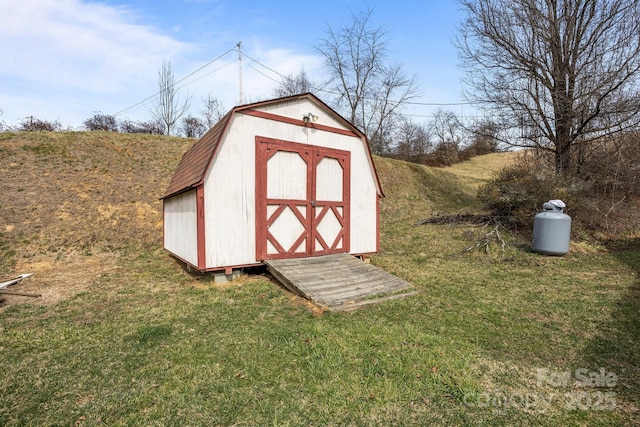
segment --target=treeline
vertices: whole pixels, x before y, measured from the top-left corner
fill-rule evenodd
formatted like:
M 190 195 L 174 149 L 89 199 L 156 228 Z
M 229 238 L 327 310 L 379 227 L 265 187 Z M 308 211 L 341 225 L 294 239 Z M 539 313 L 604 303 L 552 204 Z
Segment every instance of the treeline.
M 197 116 L 189 112 L 170 118 L 175 122 L 175 126 L 167 127 L 166 118 L 156 114 L 151 114 L 151 120 L 132 120 L 128 118 L 118 119 L 115 115 L 105 114 L 101 112 L 96 112 L 90 117 L 83 121 L 83 125 L 81 130 L 162 135 L 173 135 L 194 138 L 199 138 L 219 121 L 226 112 L 223 104 L 210 94 L 203 100 L 203 107 Z M 0 119 L 0 131 L 31 132 L 40 132 L 45 131 L 52 132 L 66 130 L 78 130 L 64 127 L 59 120 L 52 121 L 32 116 L 28 116 L 19 121 L 18 125 L 10 126 Z M 4 111 L 0 109 L 0 117 Z
M 83 122 L 83 130 L 90 131 L 116 132 L 161 135 L 165 135 L 164 126 L 161 122 L 156 120 L 140 121 L 134 121 L 127 118 L 118 120 L 114 116 L 101 113 L 95 113 L 94 115 Z M 59 120 L 53 121 L 38 118 L 33 116 L 30 116 L 23 119 L 15 126 L 9 126 L 0 122 L 0 131 L 31 132 L 54 132 L 72 129 L 65 129 Z M 202 120 L 195 117 L 189 116 L 182 119 L 182 125 L 180 129 L 182 136 L 191 137 L 201 137 L 208 129 L 206 123 Z
M 433 166 L 447 166 L 464 161 L 476 156 L 504 150 L 505 145 L 498 139 L 496 126 L 488 120 L 479 121 L 471 125 L 466 125 L 451 111 L 438 110 L 430 122 L 424 123 L 416 123 L 403 117 L 398 121 L 390 134 L 384 139 L 371 138 L 370 143 L 373 152 L 382 156 Z M 159 120 L 135 121 L 127 118 L 119 119 L 112 115 L 97 112 L 83 122 L 83 130 L 94 131 L 166 135 L 166 126 Z M 191 138 L 199 138 L 219 120 L 223 112 L 218 108 L 214 114 L 205 115 L 202 119 L 189 114 L 180 120 L 177 134 Z M 58 121 L 50 121 L 30 116 L 21 120 L 17 126 L 11 127 L 3 124 L 0 130 L 21 132 L 62 131 L 64 126 Z
M 373 152 L 383 156 L 431 166 L 449 166 L 469 159 L 475 156 L 504 151 L 507 146 L 498 136 L 498 126 L 490 120 L 485 119 L 469 123 L 465 123 L 451 111 L 439 109 L 431 120 L 425 123 L 417 123 L 405 117 L 401 117 L 393 129 L 389 137 L 383 140 L 373 141 L 372 146 Z

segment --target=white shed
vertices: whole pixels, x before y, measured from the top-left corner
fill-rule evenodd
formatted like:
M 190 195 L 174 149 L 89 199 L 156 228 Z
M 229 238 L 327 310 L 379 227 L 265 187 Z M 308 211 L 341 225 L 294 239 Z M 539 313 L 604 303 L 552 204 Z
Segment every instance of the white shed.
M 235 268 L 257 265 L 268 259 L 308 257 L 338 253 L 365 255 L 377 252 L 379 248 L 379 200 L 383 194 L 365 135 L 311 93 L 234 107 L 184 154 L 163 197 L 164 248 L 176 257 L 200 271 L 224 270 L 227 275 Z

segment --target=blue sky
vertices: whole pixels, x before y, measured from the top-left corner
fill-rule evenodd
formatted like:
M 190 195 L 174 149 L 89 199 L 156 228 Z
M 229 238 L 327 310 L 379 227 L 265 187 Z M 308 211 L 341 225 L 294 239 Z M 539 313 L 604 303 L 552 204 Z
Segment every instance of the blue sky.
M 124 110 L 117 118 L 149 120 L 149 102 L 127 109 L 157 92 L 157 73 L 164 59 L 170 61 L 177 79 L 184 77 L 231 49 L 240 41 L 245 54 L 283 75 L 296 74 L 304 69 L 312 81 L 323 81 L 322 61 L 315 49 L 330 27 L 337 30 L 351 22 L 351 15 L 371 8 L 373 26 L 382 26 L 387 30 L 389 63 L 402 63 L 406 73 L 417 77 L 420 91 L 418 102 L 429 104 L 462 102 L 456 52 L 451 43 L 461 16 L 455 0 L 405 1 L 372 1 L 327 0 L 323 1 L 141 0 L 18 0 L 0 2 L 0 16 L 5 17 L 0 27 L 0 107 L 4 111 L 0 119 L 10 126 L 31 115 L 48 120 L 59 120 L 65 127 L 80 128 L 83 121 L 98 111 L 112 115 Z M 230 52 L 184 82 L 181 95 L 192 95 L 191 112 L 197 116 L 203 107 L 203 98 L 210 94 L 220 100 L 228 110 L 238 103 L 238 69 L 237 52 Z M 247 102 L 271 98 L 279 76 L 243 57 L 243 94 Z M 410 109 L 416 121 L 427 120 L 438 106 L 416 105 Z M 443 106 L 461 115 L 468 106 Z

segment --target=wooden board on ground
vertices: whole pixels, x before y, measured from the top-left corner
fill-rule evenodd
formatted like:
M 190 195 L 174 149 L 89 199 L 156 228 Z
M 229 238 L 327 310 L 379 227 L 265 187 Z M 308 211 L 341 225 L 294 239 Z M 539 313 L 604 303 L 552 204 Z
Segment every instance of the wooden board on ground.
M 390 300 L 415 294 L 411 284 L 385 271 L 348 254 L 334 254 L 316 257 L 270 260 L 264 261 L 270 273 L 287 288 L 293 292 L 333 311 L 349 310 L 362 307 L 374 303 Z
M 6 281 L 0 282 L 0 289 L 3 289 L 7 287 L 15 285 L 19 283 L 23 280 L 33 275 L 33 273 L 30 273 L 26 274 L 22 274 L 18 276 L 12 278 Z

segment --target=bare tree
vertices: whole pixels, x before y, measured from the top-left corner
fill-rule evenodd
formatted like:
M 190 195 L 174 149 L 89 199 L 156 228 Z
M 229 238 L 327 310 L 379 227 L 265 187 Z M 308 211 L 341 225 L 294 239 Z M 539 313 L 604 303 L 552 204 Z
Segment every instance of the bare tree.
M 154 120 L 162 122 L 164 129 L 164 134 L 170 135 L 174 126 L 178 121 L 189 109 L 191 98 L 189 95 L 183 103 L 179 98 L 179 90 L 176 85 L 171 63 L 167 61 L 163 61 L 162 66 L 158 73 L 158 86 L 159 90 L 157 99 L 152 106 L 150 111 Z
M 85 127 L 88 131 L 105 131 L 118 132 L 118 126 L 117 121 L 115 117 L 111 115 L 104 114 L 100 112 L 96 112 L 91 118 L 85 120 L 83 123 Z
M 500 151 L 502 144 L 498 136 L 500 129 L 499 125 L 492 119 L 481 119 L 471 125 L 469 131 L 471 138 L 470 142 L 478 155 L 486 154 Z
M 394 135 L 394 140 L 396 141 L 395 152 L 397 157 L 404 160 L 414 162 L 425 163 L 428 153 L 432 150 L 433 146 L 429 129 L 425 125 L 416 123 L 407 118 L 403 118 L 396 128 Z
M 201 113 L 204 118 L 204 123 L 208 130 L 215 125 L 219 121 L 220 121 L 225 114 L 224 108 L 221 102 L 210 94 L 208 94 L 203 100 L 205 106 Z
M 283 78 L 278 87 L 275 88 L 274 93 L 274 97 L 285 97 L 313 91 L 315 87 L 309 79 L 305 71 L 301 70 L 297 76 L 289 75 Z
M 572 153 L 574 147 L 607 135 L 637 127 L 640 122 L 640 3 L 636 0 L 459 0 L 468 16 L 460 28 L 456 43 L 466 74 L 469 99 L 492 108 L 494 113 L 504 118 L 503 122 L 520 131 L 520 141 L 509 141 L 514 145 L 537 147 L 554 152 L 556 172 L 571 175 L 575 170 Z
M 434 119 L 429 123 L 429 127 L 434 140 L 435 149 L 432 156 L 436 164 L 445 165 L 451 165 L 460 161 L 459 155 L 466 138 L 466 131 L 458 118 L 453 111 L 438 109 L 435 114 Z
M 196 117 L 190 115 L 182 118 L 182 128 L 184 135 L 188 138 L 200 138 L 207 130 L 205 123 L 200 119 Z
M 329 73 L 328 89 L 337 94 L 337 105 L 345 110 L 347 119 L 356 126 L 361 127 L 369 139 L 372 149 L 375 153 L 382 154 L 389 149 L 391 132 L 403 106 L 417 95 L 417 85 L 415 77 L 408 77 L 404 74 L 400 65 L 389 65 L 385 63 L 387 48 L 386 31 L 380 27 L 373 27 L 369 21 L 373 12 L 369 9 L 358 15 L 352 15 L 351 25 L 338 30 L 327 28 L 327 38 L 321 40 L 318 51 L 324 58 L 325 66 Z
M 465 130 L 455 113 L 452 111 L 442 109 L 438 109 L 435 113 L 433 120 L 429 124 L 431 132 L 437 143 L 449 143 L 453 145 L 457 148 L 461 146 L 465 141 Z

